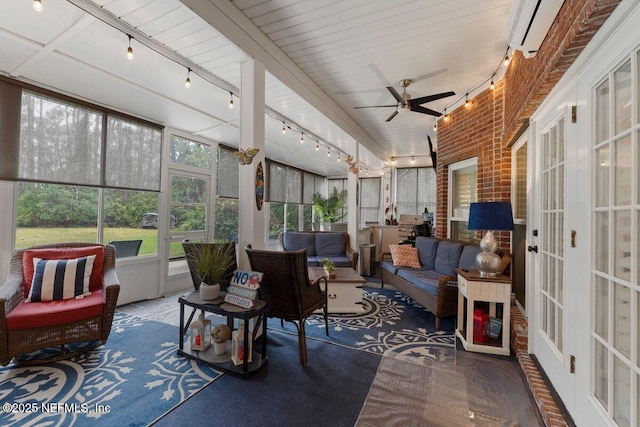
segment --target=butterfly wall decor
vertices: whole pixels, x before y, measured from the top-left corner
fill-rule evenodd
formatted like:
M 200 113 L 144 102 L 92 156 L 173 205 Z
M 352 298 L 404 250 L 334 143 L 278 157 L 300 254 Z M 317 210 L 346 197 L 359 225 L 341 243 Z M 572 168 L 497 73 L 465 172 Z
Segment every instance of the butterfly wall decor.
M 259 149 L 257 148 L 252 148 L 244 150 L 241 149 L 234 151 L 234 155 L 238 158 L 241 165 L 247 165 L 252 163 L 253 157 L 255 157 L 259 151 Z

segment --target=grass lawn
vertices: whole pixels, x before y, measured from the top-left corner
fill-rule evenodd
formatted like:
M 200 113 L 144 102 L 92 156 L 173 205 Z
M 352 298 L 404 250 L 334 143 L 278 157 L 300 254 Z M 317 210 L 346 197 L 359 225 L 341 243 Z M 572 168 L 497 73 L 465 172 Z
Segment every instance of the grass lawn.
M 86 227 L 84 228 L 18 228 L 16 232 L 16 248 L 27 248 L 32 246 L 50 243 L 71 242 L 97 242 L 97 233 L 95 227 Z M 104 241 L 107 242 L 114 240 L 126 240 L 143 239 L 139 254 L 142 255 L 157 254 L 157 230 L 153 229 L 125 228 L 104 228 Z M 181 250 L 181 245 L 172 245 L 172 251 Z M 177 253 L 174 255 L 179 256 L 184 254 Z

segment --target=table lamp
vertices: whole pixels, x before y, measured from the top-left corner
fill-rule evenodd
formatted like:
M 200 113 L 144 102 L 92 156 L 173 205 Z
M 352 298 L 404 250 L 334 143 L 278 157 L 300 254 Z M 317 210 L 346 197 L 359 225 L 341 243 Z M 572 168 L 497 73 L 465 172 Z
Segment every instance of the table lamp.
M 480 202 L 476 203 L 471 203 L 470 208 L 468 226 L 468 230 L 487 230 L 480 243 L 481 252 L 476 256 L 476 263 L 481 277 L 495 277 L 499 268 L 501 263 L 501 259 L 495 252 L 497 248 L 497 244 L 492 231 L 506 230 L 513 231 L 513 218 L 511 204 L 510 202 Z

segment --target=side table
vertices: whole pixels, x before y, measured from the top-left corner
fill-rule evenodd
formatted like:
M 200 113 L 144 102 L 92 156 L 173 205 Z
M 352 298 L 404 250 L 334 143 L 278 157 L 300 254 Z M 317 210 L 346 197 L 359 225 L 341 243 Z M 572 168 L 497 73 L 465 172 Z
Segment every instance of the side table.
M 265 301 L 257 300 L 251 309 L 247 309 L 223 302 L 225 293 L 221 292 L 221 297 L 211 302 L 202 300 L 197 292 L 193 291 L 178 298 L 180 313 L 179 346 L 177 352 L 180 355 L 201 361 L 231 374 L 239 376 L 244 379 L 267 363 L 267 326 L 266 315 L 267 307 Z M 254 339 L 249 330 L 249 323 L 250 319 L 257 319 L 256 328 L 262 326 L 261 349 L 260 353 L 254 350 L 252 354 L 252 361 L 248 362 L 248 351 L 244 356 L 242 365 L 235 365 L 231 358 L 231 339 L 227 343 L 227 351 L 222 355 L 216 355 L 213 346 L 201 351 L 191 349 L 189 340 L 185 340 L 186 333 L 197 310 L 213 313 L 226 317 L 228 326 L 233 330 L 233 319 L 241 319 L 244 323 L 244 348 L 254 348 L 249 346 L 249 339 Z M 185 324 L 185 306 L 194 308 Z
M 509 356 L 510 352 L 510 317 L 511 283 L 510 277 L 502 275 L 495 277 L 480 277 L 478 270 L 463 270 L 457 268 L 458 280 L 458 309 L 456 334 L 460 339 L 466 351 L 470 351 Z M 496 317 L 496 313 L 501 313 L 501 338 L 490 338 L 488 342 L 478 343 L 474 342 L 473 333 L 474 312 L 477 302 L 489 302 L 489 316 Z

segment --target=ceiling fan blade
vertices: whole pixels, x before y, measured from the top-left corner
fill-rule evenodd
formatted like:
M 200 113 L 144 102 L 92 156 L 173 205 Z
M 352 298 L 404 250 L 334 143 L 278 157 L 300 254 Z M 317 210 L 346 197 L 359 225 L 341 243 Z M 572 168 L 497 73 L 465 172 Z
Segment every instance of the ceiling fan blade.
M 353 108 L 355 109 L 371 108 L 388 107 L 397 107 L 397 104 L 394 104 L 390 105 L 385 105 L 367 106 L 357 106 Z
M 401 96 L 392 86 L 387 86 L 387 88 L 392 95 L 393 95 L 397 102 L 403 104 L 404 106 L 405 102 L 404 100 Z
M 398 113 L 397 109 L 396 111 L 395 111 L 387 118 L 385 122 L 388 122 L 392 120 Z
M 410 102 L 412 106 L 419 105 L 437 100 L 451 96 L 455 95 L 455 92 L 451 91 L 450 91 L 448 92 L 447 92 L 436 94 L 426 96 L 410 100 Z
M 437 157 L 436 152 L 433 151 L 433 145 L 431 139 L 429 135 L 427 135 L 429 148 L 430 154 L 431 159 L 433 168 L 436 169 L 436 163 Z
M 436 111 L 431 109 L 420 106 L 411 106 L 411 111 L 417 112 L 434 116 L 438 117 L 442 115 L 442 113 Z
M 445 67 L 417 77 L 411 78 L 412 83 L 418 82 L 426 79 L 434 77 L 438 75 L 447 71 L 449 69 Z

